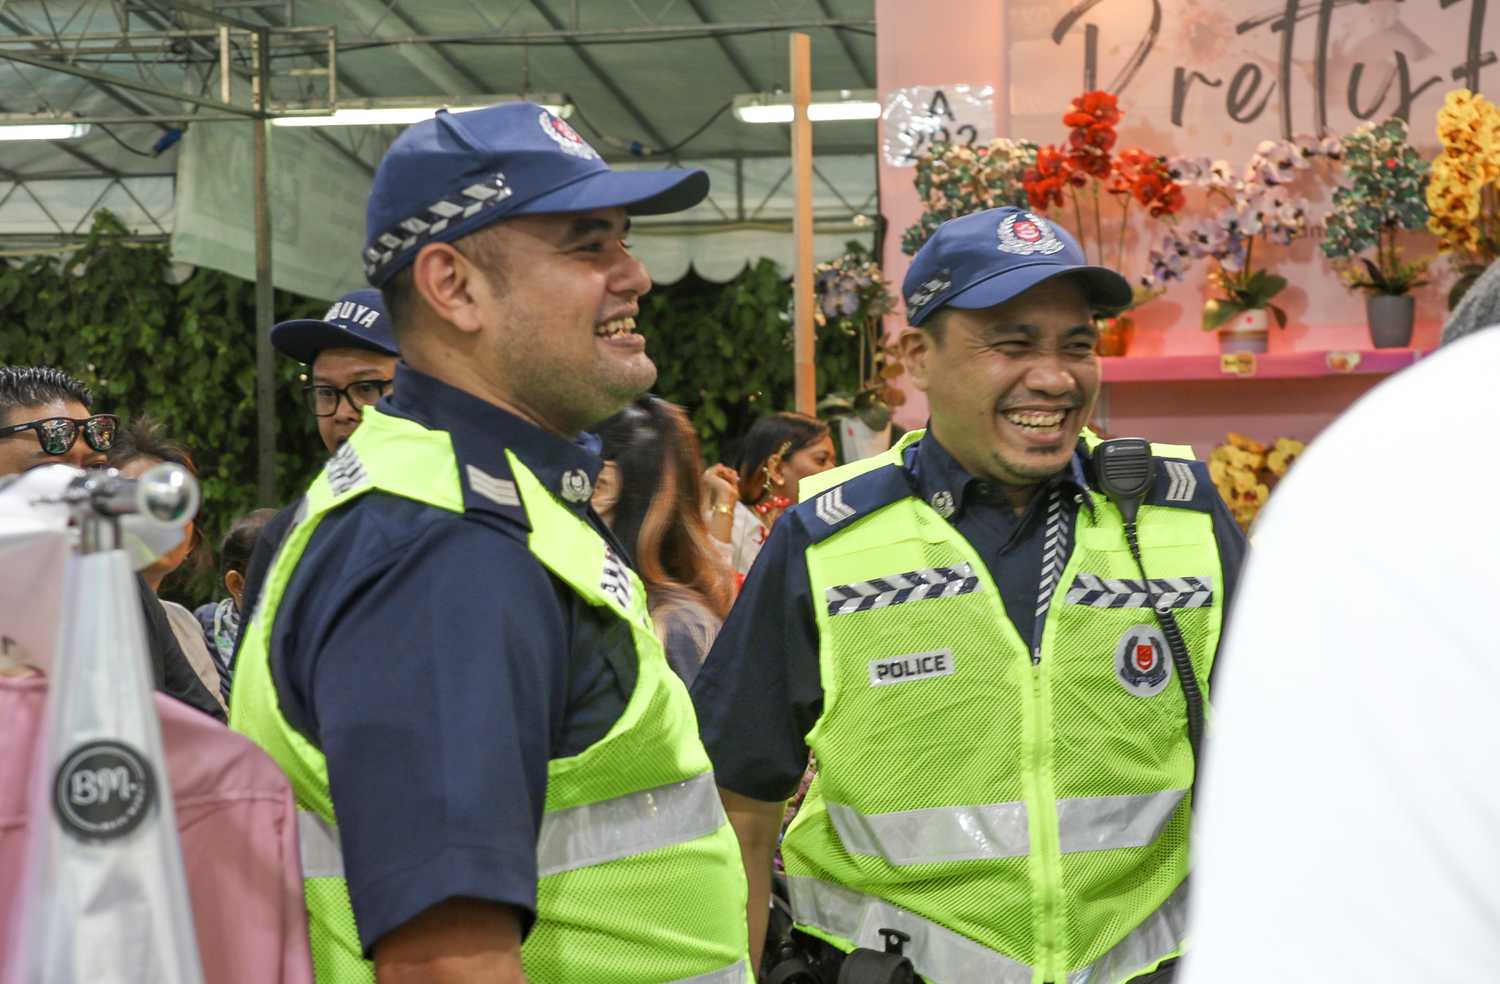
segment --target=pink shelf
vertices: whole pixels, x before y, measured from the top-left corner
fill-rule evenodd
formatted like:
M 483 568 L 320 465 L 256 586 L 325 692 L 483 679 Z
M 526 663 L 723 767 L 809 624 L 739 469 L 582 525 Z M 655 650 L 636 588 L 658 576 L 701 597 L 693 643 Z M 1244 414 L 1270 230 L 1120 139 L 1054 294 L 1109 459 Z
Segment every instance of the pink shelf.
M 1388 375 L 1413 364 L 1426 352 L 1419 349 L 1382 349 L 1358 351 L 1325 350 L 1248 355 L 1195 355 L 1123 357 L 1101 358 L 1103 382 L 1107 384 L 1123 383 L 1172 382 L 1258 379 L 1286 379 L 1349 376 Z

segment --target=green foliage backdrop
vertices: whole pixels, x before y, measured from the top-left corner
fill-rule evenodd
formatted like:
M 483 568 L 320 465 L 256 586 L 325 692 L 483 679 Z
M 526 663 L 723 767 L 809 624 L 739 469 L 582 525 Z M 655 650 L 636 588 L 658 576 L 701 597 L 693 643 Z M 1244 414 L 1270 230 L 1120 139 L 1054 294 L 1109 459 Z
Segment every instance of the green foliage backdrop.
M 705 460 L 718 461 L 727 441 L 743 435 L 757 416 L 793 407 L 792 286 L 773 262 L 763 259 L 726 284 L 714 284 L 691 275 L 668 288 L 658 288 L 643 299 L 640 323 L 647 340 L 647 350 L 659 368 L 656 394 L 686 407 L 701 438 Z M 858 339 L 830 326 L 819 331 L 816 354 L 818 398 L 834 390 L 853 392 L 859 385 Z
M 56 366 L 87 382 L 95 393 L 95 410 L 115 412 L 126 418 L 146 413 L 160 421 L 166 434 L 189 447 L 199 471 L 204 500 L 201 521 L 208 544 L 215 544 L 232 520 L 260 505 L 255 495 L 254 284 L 202 268 L 179 286 L 166 282 L 170 259 L 166 246 L 127 244 L 123 227 L 111 216 L 101 213 L 82 247 L 68 257 L 35 256 L 17 265 L 0 265 L 0 364 Z M 309 480 L 324 456 L 313 422 L 298 400 L 298 364 L 277 358 L 277 486 L 286 497 Z M 276 296 L 276 317 L 320 316 L 327 305 L 280 292 Z M 179 584 L 176 594 L 197 601 L 214 592 L 210 583 Z
M 38 256 L 0 267 L 0 364 L 56 366 L 84 380 L 95 392 L 97 410 L 117 412 L 125 419 L 145 412 L 161 422 L 166 433 L 190 448 L 199 470 L 204 499 L 201 521 L 208 544 L 216 544 L 233 519 L 260 505 L 255 496 L 254 289 L 250 282 L 201 268 L 180 286 L 166 281 L 170 258 L 166 245 L 132 244 L 116 218 L 101 212 L 83 246 L 67 257 Z M 687 408 L 702 439 L 705 460 L 717 461 L 727 440 L 743 434 L 758 415 L 793 406 L 791 286 L 774 263 L 764 259 L 725 285 L 692 276 L 644 297 L 640 322 L 660 372 L 656 393 Z M 293 498 L 320 467 L 324 453 L 311 417 L 298 400 L 300 365 L 277 356 L 277 485 L 284 502 Z M 857 340 L 829 326 L 818 337 L 819 397 L 836 388 L 851 392 L 858 385 Z M 322 315 L 325 303 L 277 292 L 276 319 Z M 219 592 L 211 578 L 167 586 L 166 593 L 185 603 L 206 600 Z

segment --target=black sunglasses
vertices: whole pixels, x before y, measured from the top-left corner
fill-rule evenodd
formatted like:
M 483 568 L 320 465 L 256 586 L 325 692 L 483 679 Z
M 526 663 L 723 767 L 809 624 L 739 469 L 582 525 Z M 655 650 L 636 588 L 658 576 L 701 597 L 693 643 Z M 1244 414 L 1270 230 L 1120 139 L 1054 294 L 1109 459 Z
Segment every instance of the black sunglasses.
M 81 432 L 89 447 L 98 452 L 107 452 L 112 448 L 119 423 L 118 417 L 111 414 L 97 414 L 81 419 L 72 419 L 64 417 L 47 418 L 0 428 L 0 438 L 28 431 L 34 431 L 42 449 L 47 455 L 59 456 L 69 453 Z
M 342 389 L 326 384 L 311 384 L 303 388 L 304 401 L 308 409 L 317 417 L 327 417 L 336 414 L 340 399 L 346 399 L 354 410 L 377 403 L 393 383 L 393 379 L 371 379 L 357 381 Z

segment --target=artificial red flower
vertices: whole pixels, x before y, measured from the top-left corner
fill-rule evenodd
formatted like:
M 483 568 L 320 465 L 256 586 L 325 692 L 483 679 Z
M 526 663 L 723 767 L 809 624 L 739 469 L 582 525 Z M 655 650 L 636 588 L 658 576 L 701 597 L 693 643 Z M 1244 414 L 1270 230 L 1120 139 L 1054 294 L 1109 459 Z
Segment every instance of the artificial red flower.
M 1083 93 L 1072 101 L 1069 112 L 1064 115 L 1063 124 L 1070 127 L 1114 127 L 1122 117 L 1117 98 L 1114 94 L 1099 89 Z
M 1127 148 L 1118 155 L 1109 188 L 1110 193 L 1120 196 L 1128 195 L 1147 208 L 1153 218 L 1177 213 L 1185 206 L 1185 197 L 1181 188 L 1172 178 L 1164 158 L 1147 152 L 1139 148 Z
M 1058 147 L 1049 145 L 1039 148 L 1035 166 L 1028 168 L 1023 177 L 1023 186 L 1033 209 L 1044 211 L 1052 205 L 1062 206 L 1064 202 L 1063 190 L 1068 184 L 1083 183 L 1083 178 L 1076 174 L 1069 156 Z
M 1063 115 L 1063 123 L 1072 128 L 1068 140 L 1069 155 L 1073 169 L 1079 174 L 1102 180 L 1109 179 L 1114 166 L 1109 153 L 1118 139 L 1114 128 L 1122 116 L 1117 104 L 1117 98 L 1111 93 L 1095 90 L 1083 94 L 1072 101 L 1069 112 Z

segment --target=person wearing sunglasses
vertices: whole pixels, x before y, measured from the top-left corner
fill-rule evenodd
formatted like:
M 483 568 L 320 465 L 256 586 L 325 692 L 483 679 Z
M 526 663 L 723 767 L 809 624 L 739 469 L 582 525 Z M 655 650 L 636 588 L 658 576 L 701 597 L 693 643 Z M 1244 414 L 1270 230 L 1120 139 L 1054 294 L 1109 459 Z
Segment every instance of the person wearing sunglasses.
M 114 415 L 91 413 L 92 395 L 85 384 L 60 370 L 46 367 L 0 366 L 0 478 L 48 464 L 63 464 L 78 468 L 103 467 L 114 444 L 118 421 Z M 156 689 L 222 720 L 226 714 L 212 693 L 203 685 L 175 639 L 164 612 L 145 579 L 136 576 Z
M 0 395 L 0 475 L 13 474 L 41 465 L 61 463 L 80 468 L 103 466 L 118 424 L 118 418 L 109 414 L 92 414 L 87 410 L 88 390 L 81 382 L 55 369 L 24 367 L 5 367 L 0 382 L 4 390 Z

